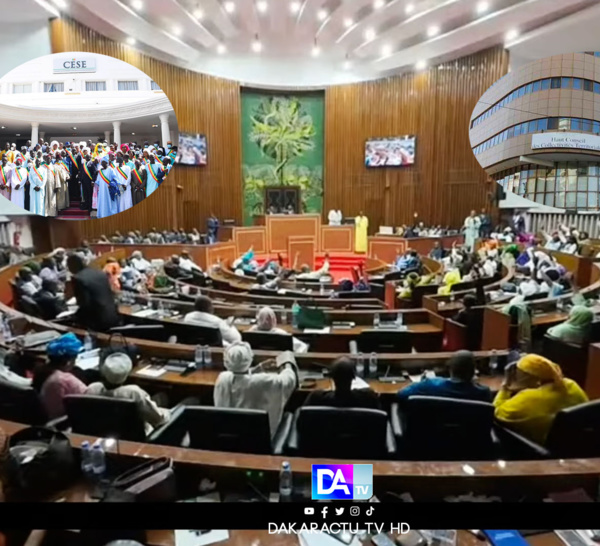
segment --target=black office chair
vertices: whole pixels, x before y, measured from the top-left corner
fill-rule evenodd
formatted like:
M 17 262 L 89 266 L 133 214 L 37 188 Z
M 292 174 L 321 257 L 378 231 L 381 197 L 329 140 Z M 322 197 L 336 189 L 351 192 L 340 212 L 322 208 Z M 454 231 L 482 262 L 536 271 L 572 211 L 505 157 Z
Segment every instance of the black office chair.
M 257 331 L 250 332 L 242 332 L 242 339 L 250 344 L 253 349 L 258 350 L 283 351 L 293 351 L 293 337 L 290 335 L 276 334 Z
M 381 410 L 358 408 L 302 407 L 296 413 L 293 427 L 288 440 L 287 449 L 294 455 L 304 457 L 321 457 L 347 459 L 387 459 L 394 458 L 396 445 L 386 413 Z
M 275 434 L 271 435 L 268 414 L 265 410 L 257 410 L 203 406 L 187 406 L 177 413 L 163 433 L 169 438 L 169 445 L 181 446 L 185 436 L 189 433 L 189 446 L 184 446 L 190 448 L 216 451 L 250 453 L 257 454 L 281 454 L 290 431 L 293 419 L 291 413 L 284 413 Z
M 500 424 L 496 427 L 498 436 L 511 459 L 537 459 L 550 458 L 554 459 L 581 458 L 591 458 L 600 457 L 600 400 L 596 400 L 564 409 L 557 413 L 547 437 L 545 446 L 540 445 Z
M 0 419 L 31 425 L 40 425 L 46 422 L 47 419 L 37 392 L 31 387 L 23 389 L 16 388 L 6 383 L 0 382 Z
M 131 324 L 112 328 L 109 331 L 110 334 L 121 334 L 127 338 L 140 339 L 163 342 L 168 341 L 169 335 L 162 325 L 138 325 Z
M 159 443 L 162 427 L 155 430 L 147 437 L 145 430 L 145 423 L 139 411 L 138 403 L 134 400 L 88 395 L 68 395 L 63 398 L 67 416 L 49 422 L 47 426 L 53 426 L 62 430 L 67 429 L 74 433 L 106 438 L 111 437 L 121 440 L 144 442 Z
M 19 303 L 18 306 L 20 311 L 27 315 L 35 317 L 42 317 L 42 311 L 36 301 L 31 297 L 26 295 L 22 295 L 19 299 Z
M 358 352 L 369 353 L 373 352 L 380 353 L 412 353 L 412 342 L 411 333 L 403 331 L 369 330 L 361 332 L 357 339 Z
M 493 426 L 494 408 L 492 404 L 483 402 L 428 396 L 412 396 L 401 404 L 393 404 L 391 410 L 392 425 L 398 445 L 399 458 L 411 460 L 483 460 L 494 459 L 498 452 L 498 444 L 493 435 Z

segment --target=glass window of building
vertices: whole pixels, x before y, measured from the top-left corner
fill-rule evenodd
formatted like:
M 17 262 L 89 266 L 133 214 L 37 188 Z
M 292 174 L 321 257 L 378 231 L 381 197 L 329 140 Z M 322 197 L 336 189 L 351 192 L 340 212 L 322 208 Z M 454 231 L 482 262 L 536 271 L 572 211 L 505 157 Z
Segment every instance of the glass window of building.
M 545 194 L 545 198 L 544 203 L 546 206 L 554 206 L 554 194 Z
M 599 181 L 598 177 L 594 176 L 590 176 L 588 179 L 588 191 L 591 192 L 597 193 L 599 189 L 598 181 Z
M 582 119 L 582 130 L 586 132 L 592 132 L 592 124 L 591 120 L 584 119 L 583 121 Z
M 573 78 L 573 89 L 582 89 L 583 85 L 583 80 L 580 78 Z
M 564 192 L 560 192 L 555 194 L 555 206 L 559 208 L 564 208 L 565 206 L 565 194 Z
M 558 129 L 558 118 L 548 118 L 548 129 Z
M 151 90 L 161 90 L 161 89 L 158 84 L 154 81 L 151 81 Z
M 44 83 L 44 92 L 64 92 L 64 83 L 60 82 L 62 83 Z
M 542 80 L 541 84 L 541 88 L 542 90 L 546 90 L 550 89 L 551 79 L 549 78 L 545 78 L 547 79 Z
M 588 198 L 588 208 L 597 208 L 598 206 L 598 195 L 599 194 L 591 192 L 587 194 Z
M 551 79 L 551 87 L 552 89 L 556 89 L 561 87 L 561 79 L 557 77 L 555 77 Z
M 521 87 L 520 89 L 519 87 L 518 94 L 519 99 L 520 97 L 524 96 L 525 92 L 525 88 L 524 87 Z
M 541 81 L 539 80 L 533 83 L 533 92 L 536 92 L 540 90 L 541 88 Z
M 577 207 L 579 208 L 583 208 L 587 207 L 587 193 L 583 193 L 579 192 L 581 193 L 577 193 Z
M 597 176 L 600 174 L 598 165 L 594 163 L 590 163 L 588 167 L 588 175 L 593 176 Z
M 581 120 L 577 119 L 578 118 L 573 118 L 571 121 L 571 129 L 577 131 L 581 130 Z
M 600 133 L 600 122 L 594 120 L 592 128 L 593 133 L 597 134 Z
M 599 93 L 600 95 L 600 83 L 596 82 L 594 82 L 594 93 Z
M 533 83 L 531 83 L 526 86 L 526 90 L 525 93 L 527 94 L 531 94 L 533 91 Z
M 561 130 L 569 130 L 570 128 L 570 122 L 571 122 L 570 118 L 559 118 L 558 125 L 558 129 Z
M 86 84 L 86 91 L 106 91 L 106 82 L 102 81 L 87 81 Z
M 32 91 L 32 84 L 13 84 L 13 93 L 18 94 L 27 93 L 31 93 Z
M 568 89 L 571 87 L 571 83 L 572 79 L 568 77 L 562 77 L 561 80 L 561 88 L 564 89 Z
M 572 192 L 568 192 L 566 193 L 565 206 L 567 208 L 575 208 L 576 204 L 576 193 Z
M 555 179 L 554 175 L 548 175 L 546 181 L 546 192 L 554 192 L 555 190 Z
M 118 90 L 121 91 L 137 91 L 138 89 L 138 81 L 118 81 Z
M 593 91 L 594 82 L 590 81 L 592 80 L 585 79 L 584 82 L 584 90 L 587 91 Z

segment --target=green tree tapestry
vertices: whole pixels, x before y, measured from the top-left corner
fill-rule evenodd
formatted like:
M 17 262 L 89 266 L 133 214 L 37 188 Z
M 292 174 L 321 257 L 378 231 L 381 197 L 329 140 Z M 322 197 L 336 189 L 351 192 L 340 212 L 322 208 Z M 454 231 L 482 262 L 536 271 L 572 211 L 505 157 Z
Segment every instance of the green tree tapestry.
M 251 225 L 253 216 L 264 214 L 264 191 L 266 186 L 296 186 L 300 188 L 303 210 L 309 213 L 320 213 L 322 209 L 323 183 L 323 148 L 324 98 L 322 94 L 275 95 L 252 92 L 242 92 L 242 143 L 244 199 L 244 220 L 246 225 Z

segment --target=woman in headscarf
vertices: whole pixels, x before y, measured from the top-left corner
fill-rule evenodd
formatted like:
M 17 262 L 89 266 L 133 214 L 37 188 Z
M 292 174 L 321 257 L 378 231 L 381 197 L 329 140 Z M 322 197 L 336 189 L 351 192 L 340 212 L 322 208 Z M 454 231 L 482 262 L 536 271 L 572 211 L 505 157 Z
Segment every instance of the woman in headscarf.
M 535 354 L 529 354 L 520 359 L 516 364 L 509 365 L 506 369 L 504 382 L 494 401 L 496 419 L 514 431 L 543 446 L 556 414 L 563 409 L 587 402 L 588 398 L 584 391 L 574 381 L 564 378 L 560 366 L 543 357 Z
M 66 414 L 63 400 L 66 395 L 83 394 L 86 390 L 85 384 L 71 373 L 77 356 L 82 350 L 83 346 L 80 340 L 72 333 L 68 333 L 50 342 L 47 346 L 48 363 L 38 367 L 34 373 L 33 386 L 40 394 L 40 399 L 49 419 L 54 419 Z
M 412 272 L 407 275 L 402 284 L 398 289 L 398 298 L 405 299 L 410 299 L 412 296 L 413 287 L 417 286 L 420 280 L 420 276 L 415 272 Z
M 120 277 L 121 275 L 121 268 L 119 263 L 114 257 L 109 257 L 103 269 L 107 276 L 111 287 L 114 292 L 119 292 L 121 289 Z
M 552 337 L 567 343 L 574 343 L 580 345 L 586 344 L 589 340 L 591 325 L 594 319 L 594 314 L 592 310 L 587 307 L 580 305 L 576 305 L 570 311 L 568 320 L 549 329 L 547 334 Z
M 443 286 L 438 289 L 438 294 L 443 295 L 449 295 L 452 291 L 452 286 L 461 282 L 461 274 L 459 269 L 454 269 L 446 273 L 442 281 Z
M 518 327 L 517 342 L 518 346 L 528 346 L 531 341 L 531 327 L 532 323 L 530 310 L 525 302 L 525 297 L 521 295 L 518 295 L 511 300 L 507 305 L 502 308 L 502 312 L 510 316 L 511 318 L 511 325 L 515 325 Z
M 508 268 L 515 266 L 516 261 L 520 254 L 518 246 L 514 244 L 506 246 L 502 253 L 501 260 L 503 265 Z
M 285 330 L 277 327 L 277 320 L 276 315 L 272 308 L 265 306 L 260 309 L 257 315 L 257 324 L 252 327 L 249 331 L 255 331 L 265 333 L 289 335 Z M 293 337 L 293 349 L 295 353 L 306 353 L 308 350 L 308 345 L 297 338 Z
M 267 361 L 250 370 L 254 355 L 250 346 L 247 342 L 235 342 L 225 350 L 224 359 L 224 364 L 226 371 L 220 373 L 214 386 L 214 406 L 219 407 L 254 409 L 267 411 L 272 436 L 276 431 L 289 398 L 298 385 L 297 367 L 292 352 L 286 352 L 281 355 L 286 357 L 284 365 L 278 366 L 275 361 Z

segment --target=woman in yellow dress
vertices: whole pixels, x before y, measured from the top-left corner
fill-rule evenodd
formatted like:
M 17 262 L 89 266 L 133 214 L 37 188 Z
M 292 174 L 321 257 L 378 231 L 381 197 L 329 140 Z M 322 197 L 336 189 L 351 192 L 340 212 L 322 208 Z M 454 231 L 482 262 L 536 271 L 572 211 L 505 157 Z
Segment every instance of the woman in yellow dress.
M 355 252 L 360 253 L 366 253 L 368 245 L 367 239 L 368 233 L 368 226 L 369 224 L 368 219 L 361 210 L 359 214 L 355 219 Z

